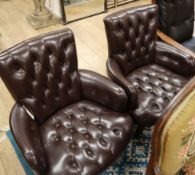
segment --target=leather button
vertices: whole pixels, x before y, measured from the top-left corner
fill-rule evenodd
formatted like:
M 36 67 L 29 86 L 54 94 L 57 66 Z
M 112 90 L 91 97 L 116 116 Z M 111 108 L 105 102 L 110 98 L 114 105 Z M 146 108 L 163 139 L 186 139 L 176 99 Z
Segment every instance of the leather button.
M 71 129 L 70 127 L 69 132 L 73 134 L 75 131 L 72 127 Z
M 88 133 L 87 133 L 83 136 L 87 139 L 89 139 L 90 138 L 90 134 Z
M 98 129 L 102 129 L 103 127 L 103 125 L 102 124 L 98 124 L 97 127 Z
M 82 129 L 80 132 L 83 134 L 87 133 L 87 130 L 86 129 Z
M 72 138 L 70 137 L 65 141 L 70 144 L 71 142 L 72 144 Z
M 76 148 L 76 144 L 75 143 L 71 143 L 70 146 L 71 149 L 75 149 Z
M 72 165 L 73 168 L 77 168 L 78 166 L 77 162 L 75 161 L 73 161 L 71 165 Z
M 87 125 L 89 123 L 88 120 L 84 120 L 81 122 L 85 125 Z
M 115 135 L 119 135 L 120 134 L 118 129 L 116 127 L 115 129 L 114 127 L 113 132 Z
M 74 116 L 71 112 L 69 115 L 68 113 L 68 119 L 71 120 L 75 117 Z
M 55 137 L 55 141 L 58 142 L 60 140 L 59 137 Z
M 103 138 L 99 138 L 99 141 L 102 146 L 106 147 L 107 145 L 107 143 L 105 139 Z
M 154 104 L 153 107 L 154 109 L 158 109 L 159 108 L 157 104 Z
M 56 125 L 56 128 L 58 128 L 60 127 L 60 123 L 56 123 L 55 127 Z
M 94 157 L 95 156 L 94 152 L 90 149 L 89 148 L 85 150 L 87 155 L 90 157 Z

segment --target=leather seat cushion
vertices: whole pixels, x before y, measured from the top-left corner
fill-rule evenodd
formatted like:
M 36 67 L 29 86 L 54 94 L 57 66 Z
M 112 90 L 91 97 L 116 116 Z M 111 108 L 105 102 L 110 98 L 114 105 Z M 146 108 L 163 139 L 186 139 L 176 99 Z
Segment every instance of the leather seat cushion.
M 40 128 L 40 132 L 45 152 L 48 162 L 48 167 L 50 167 L 48 174 L 57 175 L 75 175 L 79 174 L 86 175 L 91 175 L 100 172 L 112 162 L 120 152 L 128 141 L 132 134 L 132 120 L 129 115 L 111 111 L 103 106 L 91 101 L 84 100 L 68 106 L 62 109 L 58 112 L 49 118 Z
M 195 52 L 195 37 L 194 37 L 190 39 L 185 41 L 186 42 L 182 42 L 181 44 L 186 47 L 190 50 L 194 52 Z
M 137 123 L 143 126 L 150 126 L 154 124 L 158 119 L 161 115 L 163 110 L 173 98 L 181 89 L 186 83 L 187 83 L 188 79 L 181 76 L 172 72 L 169 70 L 159 65 L 153 64 L 145 66 L 144 66 L 134 71 L 126 77 L 129 82 L 137 89 L 138 93 L 138 104 L 137 109 L 133 112 L 133 116 Z

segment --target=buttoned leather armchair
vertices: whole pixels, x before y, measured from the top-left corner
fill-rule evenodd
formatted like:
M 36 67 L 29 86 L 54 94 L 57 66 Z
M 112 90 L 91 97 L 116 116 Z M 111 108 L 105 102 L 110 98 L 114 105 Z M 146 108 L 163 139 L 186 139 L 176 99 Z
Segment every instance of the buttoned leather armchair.
M 195 38 L 193 37 L 194 23 L 194 0 L 152 0 L 152 2 L 157 4 L 159 9 L 159 27 L 161 31 L 178 42 L 182 45 L 194 52 L 195 52 Z
M 195 72 L 195 59 L 190 55 L 174 47 L 162 42 L 156 40 L 158 12 L 157 5 L 152 4 L 152 5 L 141 6 L 123 10 L 112 14 L 104 18 L 106 32 L 108 44 L 108 51 L 107 70 L 109 77 L 124 88 L 129 97 L 128 101 L 130 105 L 129 109 L 141 131 L 146 126 L 150 126 L 156 123 L 157 120 L 162 116 L 162 112 L 167 105 L 182 88 Z
M 77 58 L 75 42 L 73 34 L 69 28 L 35 37 L 23 42 L 5 51 L 0 54 L 0 75 L 16 102 L 10 115 L 10 128 L 17 143 L 27 161 L 37 174 L 58 175 L 94 175 L 104 170 L 119 154 L 128 141 L 132 134 L 132 120 L 130 116 L 124 112 L 127 106 L 128 99 L 123 89 L 108 79 L 96 73 L 85 70 L 78 70 L 77 65 Z

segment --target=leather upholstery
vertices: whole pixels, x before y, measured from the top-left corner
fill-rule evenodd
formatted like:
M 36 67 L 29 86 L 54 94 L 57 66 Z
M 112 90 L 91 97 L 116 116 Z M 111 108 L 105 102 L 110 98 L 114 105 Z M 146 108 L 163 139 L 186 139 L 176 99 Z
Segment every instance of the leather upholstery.
M 159 65 L 155 64 L 152 64 L 145 66 L 135 70 L 126 77 L 129 82 L 137 89 L 138 93 L 138 104 L 139 104 L 135 111 L 134 110 L 133 114 L 137 123 L 140 123 L 145 125 L 149 125 L 149 126 L 155 123 L 161 115 L 161 114 L 163 110 L 186 83 L 188 79 L 181 76 Z
M 64 30 L 64 31 L 50 35 L 44 37 L 44 39 L 36 37 L 28 41 L 24 41 L 24 42 L 1 54 L 0 56 L 2 60 L 0 62 L 0 73 L 2 78 L 12 95 L 15 100 L 26 106 L 31 113 L 35 116 L 37 120 L 41 123 L 45 120 L 54 112 L 61 107 L 71 102 L 78 101 L 81 95 L 80 88 L 79 78 L 77 70 L 77 60 L 75 48 L 74 38 L 72 33 L 68 30 Z
M 132 122 L 131 123 L 131 118 L 127 115 L 121 115 L 120 113 L 114 112 L 102 106 L 97 104 L 90 101 L 80 101 L 64 108 L 53 115 L 40 127 L 40 131 L 43 145 L 47 159 L 48 164 L 50 168 L 47 174 L 87 174 L 91 175 L 96 174 L 106 168 L 110 164 L 110 160 L 114 160 L 120 151 L 123 147 L 123 145 L 127 143 Z M 52 148 L 55 146 L 55 149 Z
M 73 34 L 70 29 L 64 29 L 59 31 L 49 33 L 23 42 L 7 50 L 0 54 L 0 75 L 16 101 L 16 103 L 10 115 L 10 127 L 14 137 L 25 158 L 37 174 L 60 175 L 94 175 L 104 170 L 108 165 L 112 163 L 129 140 L 132 134 L 133 123 L 131 117 L 126 113 L 128 98 L 124 90 L 118 85 L 106 78 L 94 72 L 85 70 L 78 70 L 77 65 L 77 59 L 75 43 Z
M 109 16 L 105 18 L 106 31 L 108 42 L 109 55 L 117 62 L 121 69 L 123 74 L 126 75 L 138 67 L 146 65 L 152 62 L 155 54 L 155 41 L 157 25 L 156 14 L 157 16 L 157 8 L 153 8 L 153 6 L 149 7 L 143 7 L 138 9 L 124 10 Z
M 195 72 L 195 58 L 178 49 L 164 43 L 156 41 L 156 36 L 158 13 L 157 5 L 149 5 L 137 7 L 119 11 L 105 17 L 104 20 L 108 44 L 109 57 L 107 63 L 107 71 L 109 76 L 116 82 L 124 88 L 128 95 L 129 99 L 129 109 L 135 120 L 141 127 L 153 125 L 161 116 L 164 108 L 180 90 L 193 75 Z
M 189 42 L 194 45 L 195 45 L 194 38 L 192 41 L 189 39 L 193 38 L 194 20 L 194 0 L 156 0 L 156 4 L 158 5 L 159 9 L 159 24 L 160 30 L 178 42 L 182 44 L 184 43 L 182 42 Z M 192 47 L 187 44 L 188 45 L 183 45 L 193 51 L 195 51 L 194 46 Z

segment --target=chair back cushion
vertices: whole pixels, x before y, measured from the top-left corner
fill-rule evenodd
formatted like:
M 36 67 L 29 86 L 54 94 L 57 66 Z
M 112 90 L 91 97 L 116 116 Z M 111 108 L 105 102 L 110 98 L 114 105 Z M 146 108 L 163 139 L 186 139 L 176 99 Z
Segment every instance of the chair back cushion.
M 159 23 L 161 31 L 162 31 L 175 40 L 179 42 L 182 42 L 192 37 L 194 24 L 194 0 L 156 0 L 157 5 L 158 3 L 159 11 Z
M 109 55 L 110 59 L 115 59 L 118 64 L 125 75 L 129 74 L 130 72 L 138 67 L 149 64 L 153 61 L 155 54 L 155 41 L 157 25 L 157 20 L 158 14 L 157 6 L 153 4 L 154 5 L 149 5 L 132 8 L 120 11 L 112 14 L 104 18 L 104 19 L 109 51 Z
M 63 106 L 80 99 L 80 80 L 78 74 L 76 49 L 74 37 L 72 31 L 69 29 L 63 29 L 63 30 L 52 32 L 32 38 L 17 45 L 7 50 L 0 54 L 0 75 L 12 95 L 15 100 L 26 107 L 41 124 L 50 115 Z

